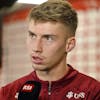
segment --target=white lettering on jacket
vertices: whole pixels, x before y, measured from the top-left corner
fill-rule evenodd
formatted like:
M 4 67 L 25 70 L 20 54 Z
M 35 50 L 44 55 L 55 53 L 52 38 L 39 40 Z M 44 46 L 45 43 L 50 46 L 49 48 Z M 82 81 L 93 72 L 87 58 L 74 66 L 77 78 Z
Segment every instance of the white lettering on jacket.
M 78 99 L 83 98 L 81 99 L 85 98 L 85 93 L 84 92 L 76 93 L 72 91 L 69 91 L 66 95 L 66 96 L 68 99 L 75 98 L 73 99 Z

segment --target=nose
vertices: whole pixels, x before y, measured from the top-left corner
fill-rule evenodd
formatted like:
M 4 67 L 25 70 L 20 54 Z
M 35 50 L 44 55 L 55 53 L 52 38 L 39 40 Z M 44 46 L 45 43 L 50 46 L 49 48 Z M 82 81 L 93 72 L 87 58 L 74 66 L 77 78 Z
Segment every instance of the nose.
M 42 50 L 42 40 L 40 39 L 35 39 L 35 41 L 33 41 L 32 46 L 32 48 L 33 52 L 40 52 L 41 54 Z

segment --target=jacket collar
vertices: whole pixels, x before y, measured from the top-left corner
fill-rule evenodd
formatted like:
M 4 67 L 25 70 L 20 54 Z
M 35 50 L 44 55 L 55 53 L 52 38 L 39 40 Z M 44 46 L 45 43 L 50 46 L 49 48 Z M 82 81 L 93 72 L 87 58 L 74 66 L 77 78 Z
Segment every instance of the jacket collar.
M 74 69 L 71 65 L 68 64 L 69 68 L 69 72 L 68 73 L 67 72 L 65 76 L 60 79 L 56 81 L 52 81 L 51 83 L 52 87 L 59 87 L 60 85 L 60 87 L 65 85 L 68 84 L 73 81 L 73 80 L 76 76 L 78 72 L 78 71 Z M 43 81 L 38 78 L 35 71 L 33 71 L 32 74 L 33 79 L 36 81 L 40 82 L 42 85 L 42 86 L 47 87 L 49 83 L 48 81 Z

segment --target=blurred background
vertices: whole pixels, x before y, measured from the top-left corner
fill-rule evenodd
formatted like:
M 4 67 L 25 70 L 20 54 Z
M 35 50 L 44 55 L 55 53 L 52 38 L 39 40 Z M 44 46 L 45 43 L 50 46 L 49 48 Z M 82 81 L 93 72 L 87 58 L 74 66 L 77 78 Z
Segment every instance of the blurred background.
M 31 66 L 31 64 L 27 50 L 26 43 L 27 25 L 27 21 L 26 19 L 29 12 L 32 7 L 36 5 L 37 4 L 31 4 L 21 3 L 15 2 L 18 0 L 0 0 L 0 86 L 2 86 L 29 73 L 33 70 Z M 81 72 L 87 75 L 89 75 L 100 81 L 100 0 L 68 0 L 78 12 L 79 23 L 78 28 L 76 34 L 76 40 L 77 38 L 76 46 L 73 51 L 70 52 L 68 56 L 68 63 Z M 33 0 L 35 1 L 37 0 Z

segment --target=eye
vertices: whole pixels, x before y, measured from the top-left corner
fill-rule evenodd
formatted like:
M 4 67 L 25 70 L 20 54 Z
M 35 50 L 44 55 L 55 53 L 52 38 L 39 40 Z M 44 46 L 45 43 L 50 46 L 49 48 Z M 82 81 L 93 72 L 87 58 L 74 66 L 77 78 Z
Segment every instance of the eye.
M 49 41 L 53 41 L 53 36 L 47 35 L 46 34 L 45 39 Z
M 29 36 L 32 38 L 36 38 L 36 35 L 33 33 L 29 31 Z

